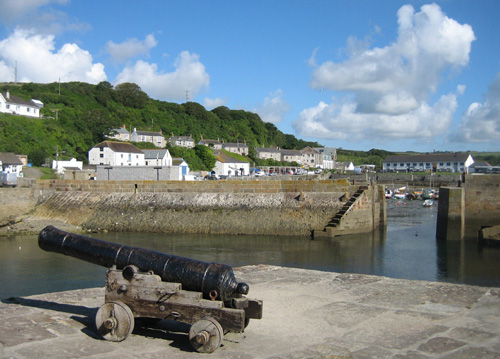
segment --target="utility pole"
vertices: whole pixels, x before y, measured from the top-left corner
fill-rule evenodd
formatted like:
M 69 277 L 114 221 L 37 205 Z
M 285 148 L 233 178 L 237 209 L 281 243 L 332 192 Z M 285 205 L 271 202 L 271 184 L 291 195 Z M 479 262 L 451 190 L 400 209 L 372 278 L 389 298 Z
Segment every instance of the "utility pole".
M 17 86 L 17 61 L 16 59 L 15 66 L 15 83 Z
M 186 102 L 189 102 L 190 101 L 189 94 L 189 90 L 186 90 Z

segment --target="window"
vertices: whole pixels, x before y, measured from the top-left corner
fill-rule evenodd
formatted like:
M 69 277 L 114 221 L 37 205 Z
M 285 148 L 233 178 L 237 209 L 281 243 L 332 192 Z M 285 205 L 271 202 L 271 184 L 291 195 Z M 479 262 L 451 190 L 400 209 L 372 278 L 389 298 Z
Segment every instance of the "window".
M 104 158 L 104 154 L 102 153 L 98 156 L 100 156 L 100 158 Z

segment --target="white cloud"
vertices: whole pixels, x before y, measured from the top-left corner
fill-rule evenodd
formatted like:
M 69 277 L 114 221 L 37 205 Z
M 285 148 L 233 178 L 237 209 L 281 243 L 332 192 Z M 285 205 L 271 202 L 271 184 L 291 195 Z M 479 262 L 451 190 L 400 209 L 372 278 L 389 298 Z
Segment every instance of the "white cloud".
M 153 34 L 149 34 L 143 41 L 139 40 L 136 38 L 129 39 L 119 44 L 115 43 L 112 41 L 108 41 L 106 45 L 106 50 L 111 56 L 112 61 L 118 63 L 123 63 L 129 59 L 133 58 L 140 55 L 148 55 L 150 50 L 156 46 L 157 42 Z
M 408 137 L 430 140 L 438 133 L 444 133 L 452 122 L 452 115 L 457 106 L 456 94 L 443 95 L 432 107 L 424 103 L 419 107 L 404 114 L 395 114 L 360 113 L 356 111 L 356 104 L 350 101 L 328 104 L 321 102 L 315 107 L 306 109 L 301 112 L 298 119 L 292 126 L 303 136 L 327 139 L 356 141 L 369 140 L 380 142 L 387 140 L 396 140 Z
M 126 66 L 115 80 L 115 84 L 126 82 L 130 82 L 138 84 L 142 90 L 152 97 L 163 100 L 183 100 L 186 96 L 186 91 L 189 91 L 190 98 L 194 98 L 203 88 L 209 86 L 209 76 L 205 69 L 205 66 L 201 63 L 197 54 L 192 54 L 187 51 L 183 51 L 178 57 L 175 62 L 175 71 L 168 73 L 159 72 L 156 64 L 151 64 L 141 60 L 137 61 L 133 66 Z
M 289 105 L 283 98 L 283 90 L 279 89 L 273 93 L 269 96 L 265 98 L 263 104 L 252 110 L 255 112 L 261 117 L 264 122 L 277 123 L 281 121 L 286 114 L 290 109 Z
M 54 36 L 36 34 L 32 31 L 17 28 L 9 37 L 0 42 L 0 76 L 7 81 L 12 81 L 16 60 L 18 68 L 18 82 L 37 82 L 41 83 L 54 82 L 60 79 L 65 82 L 70 81 L 81 81 L 91 83 L 97 83 L 107 79 L 103 65 L 99 63 L 94 64 L 91 54 L 87 51 L 81 49 L 75 44 L 65 43 L 57 52 L 54 43 Z
M 224 106 L 228 101 L 226 99 L 218 98 L 213 99 L 209 98 L 205 98 L 204 101 L 204 107 L 208 109 L 213 109 L 220 106 Z
M 472 103 L 462 117 L 461 122 L 456 132 L 450 136 L 450 140 L 454 141 L 475 142 L 488 142 L 493 140 L 500 141 L 500 74 L 499 72 L 489 86 L 483 103 Z
M 327 61 L 318 66 L 313 73 L 311 83 L 312 88 L 346 92 L 354 95 L 351 100 L 346 100 L 342 103 L 321 104 L 310 109 L 304 110 L 294 124 L 301 135 L 315 137 L 358 140 L 380 136 L 384 138 L 428 138 L 443 134 L 451 123 L 451 118 L 456 107 L 456 94 L 443 95 L 434 105 L 427 103 L 431 94 L 437 91 L 443 72 L 451 69 L 458 70 L 469 62 L 471 43 L 475 40 L 472 28 L 466 24 L 462 25 L 446 16 L 436 4 L 422 6 L 421 11 L 416 13 L 411 5 L 402 6 L 398 12 L 398 39 L 390 45 L 382 48 L 367 48 L 368 42 L 348 38 L 350 58 L 341 63 Z M 424 126 L 432 126 L 433 130 L 429 132 Z M 458 88 L 458 93 L 464 89 Z

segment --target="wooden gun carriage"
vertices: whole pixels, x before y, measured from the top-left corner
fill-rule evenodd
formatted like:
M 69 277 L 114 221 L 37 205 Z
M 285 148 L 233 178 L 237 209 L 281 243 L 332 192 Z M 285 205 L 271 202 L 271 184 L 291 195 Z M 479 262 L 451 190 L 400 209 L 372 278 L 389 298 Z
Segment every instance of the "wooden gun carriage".
M 96 326 L 99 333 L 104 339 L 112 341 L 123 341 L 133 332 L 135 318 L 170 319 L 190 324 L 189 339 L 193 348 L 199 352 L 210 353 L 218 349 L 226 332 L 243 332 L 250 319 L 262 319 L 263 301 L 246 298 L 250 287 L 245 283 L 237 282 L 230 266 L 214 263 L 208 263 L 139 248 L 109 242 L 62 231 L 52 226 L 48 226 L 39 233 L 39 246 L 44 250 L 68 255 L 82 260 L 109 268 L 106 274 L 105 291 L 105 303 L 99 309 L 96 315 Z

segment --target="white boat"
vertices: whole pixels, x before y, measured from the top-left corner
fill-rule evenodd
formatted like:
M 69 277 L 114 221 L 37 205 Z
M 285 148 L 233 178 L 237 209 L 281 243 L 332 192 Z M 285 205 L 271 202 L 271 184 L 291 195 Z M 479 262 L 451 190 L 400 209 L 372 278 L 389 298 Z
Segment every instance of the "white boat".
M 406 195 L 405 194 L 400 192 L 397 192 L 393 194 L 393 198 L 398 199 L 405 199 Z
M 391 198 L 392 198 L 392 196 L 393 192 L 388 188 L 386 188 L 385 191 L 385 197 L 386 199 Z
M 426 199 L 425 201 L 424 199 L 423 206 L 426 207 L 430 207 L 434 205 L 434 201 L 431 199 Z

